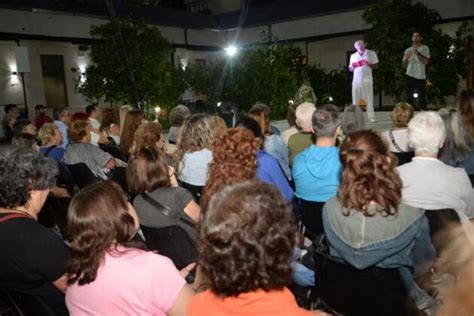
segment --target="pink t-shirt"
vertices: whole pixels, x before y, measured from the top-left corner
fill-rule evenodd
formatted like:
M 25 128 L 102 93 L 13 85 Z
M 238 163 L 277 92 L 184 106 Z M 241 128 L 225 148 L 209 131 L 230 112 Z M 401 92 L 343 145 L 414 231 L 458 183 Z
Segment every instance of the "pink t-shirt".
M 180 291 L 186 283 L 177 270 L 170 259 L 154 253 L 135 249 L 118 248 L 122 251 L 118 254 L 106 254 L 104 264 L 100 266 L 94 282 L 81 286 L 76 283 L 68 287 L 66 295 L 66 305 L 71 315 L 165 315 L 173 305 Z

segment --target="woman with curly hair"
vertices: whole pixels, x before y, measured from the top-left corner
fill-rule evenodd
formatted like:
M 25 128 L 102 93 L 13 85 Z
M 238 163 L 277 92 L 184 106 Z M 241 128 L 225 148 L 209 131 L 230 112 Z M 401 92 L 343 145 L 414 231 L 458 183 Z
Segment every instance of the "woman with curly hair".
M 210 289 L 195 296 L 191 301 L 188 311 L 188 316 L 201 315 L 215 316 L 226 315 L 316 315 L 298 307 L 294 297 L 286 286 L 291 282 L 291 269 L 290 264 L 296 240 L 296 232 L 293 225 L 293 219 L 290 205 L 282 197 L 276 188 L 266 184 L 253 182 L 244 182 L 226 187 L 211 197 L 207 211 L 203 216 L 198 247 L 202 271 L 210 283 Z
M 209 177 L 203 192 L 202 203 L 204 210 L 207 205 L 212 195 L 227 185 L 247 180 L 255 180 L 257 168 L 257 153 L 261 144 L 260 140 L 256 139 L 250 130 L 243 128 L 233 128 L 227 130 L 219 137 L 215 141 L 213 147 L 213 160 L 209 168 Z
M 0 254 L 0 280 L 1 288 L 30 295 L 50 308 L 54 315 L 67 315 L 64 297 L 67 287 L 66 266 L 69 259 L 69 250 L 59 236 L 50 229 L 45 227 L 37 222 L 38 216 L 55 181 L 57 170 L 55 162 L 44 157 L 30 148 L 18 148 L 0 156 Z
M 398 268 L 402 279 L 410 295 L 420 309 L 428 309 L 434 307 L 434 300 L 416 285 L 413 278 L 427 271 L 434 256 L 434 250 L 430 242 L 428 221 L 422 209 L 412 207 L 401 203 L 402 182 L 396 168 L 397 162 L 395 156 L 389 152 L 387 144 L 379 135 L 370 130 L 362 130 L 348 135 L 340 147 L 340 158 L 344 168 L 337 196 L 328 201 L 323 208 L 323 220 L 324 230 L 330 245 L 330 254 L 341 259 L 357 269 L 365 269 L 375 266 L 381 268 Z M 414 276 L 410 271 L 414 267 Z
M 144 250 L 145 244 L 132 240 L 139 228 L 139 223 L 135 209 L 128 202 L 126 196 L 119 186 L 112 182 L 104 182 L 90 185 L 74 197 L 69 208 L 68 219 L 68 230 L 72 239 L 71 248 L 71 259 L 68 267 L 69 285 L 66 297 L 66 303 L 71 315 L 184 315 L 189 301 L 193 293 L 183 277 L 188 272 L 190 267 L 184 268 L 181 275 L 169 258 Z
M 204 114 L 195 114 L 188 117 L 185 121 L 180 131 L 177 146 L 176 157 L 175 161 L 178 163 L 177 174 L 182 186 L 188 189 L 193 195 L 198 203 L 201 197 L 202 191 L 207 181 L 209 164 L 212 162 L 213 157 L 211 149 L 214 138 L 211 124 L 210 117 Z
M 257 179 L 263 182 L 274 185 L 278 188 L 283 196 L 289 201 L 293 200 L 294 192 L 289 183 L 276 158 L 264 151 L 261 145 L 257 153 Z M 241 127 L 250 130 L 253 134 L 256 140 L 262 144 L 264 138 L 259 123 L 249 116 L 243 116 L 237 124 L 237 127 Z

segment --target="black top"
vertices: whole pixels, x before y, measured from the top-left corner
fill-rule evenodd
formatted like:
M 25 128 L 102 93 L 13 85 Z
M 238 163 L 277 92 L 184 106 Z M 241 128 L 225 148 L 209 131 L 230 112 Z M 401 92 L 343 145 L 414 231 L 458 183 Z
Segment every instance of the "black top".
M 25 217 L 19 217 L 0 222 L 0 287 L 37 296 L 59 314 L 67 313 L 64 301 L 64 295 L 51 283 L 65 274 L 67 261 L 69 260 L 69 250 L 60 237 L 55 234 L 52 230 L 41 225 L 31 218 Z M 8 214 L 0 214 L 0 221 L 4 216 Z

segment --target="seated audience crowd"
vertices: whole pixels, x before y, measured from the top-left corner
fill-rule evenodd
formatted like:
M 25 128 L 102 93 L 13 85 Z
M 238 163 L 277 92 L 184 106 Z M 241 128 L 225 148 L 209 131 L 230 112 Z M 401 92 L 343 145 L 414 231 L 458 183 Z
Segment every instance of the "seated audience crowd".
M 317 105 L 301 101 L 289 105 L 287 119 L 290 127 L 281 133 L 270 121 L 270 106 L 258 102 L 246 114 L 234 113 L 229 128 L 221 116 L 191 112 L 187 106 L 178 105 L 169 112 L 171 127 L 166 135 L 158 119 L 153 122 L 145 121 L 146 112 L 129 106 L 102 108 L 95 104 L 86 107 L 86 113 L 73 113 L 63 107 L 53 109 L 54 122 L 46 115 L 47 107 L 37 105 L 35 125 L 19 116 L 12 105 L 3 125 L 13 146 L 0 156 L 0 288 L 17 307 L 54 315 L 323 315 L 317 308 L 336 314 L 338 310 L 324 302 L 325 275 L 317 259 L 321 256 L 346 268 L 376 278 L 389 270 L 393 277 L 385 285 L 397 279 L 403 289 L 398 294 L 419 313 L 446 315 L 449 311 L 462 310 L 452 302 L 463 301 L 451 293 L 468 293 L 455 282 L 448 295 L 440 279 L 473 276 L 471 256 L 457 258 L 460 240 L 470 244 L 471 221 L 474 217 L 474 91 L 463 90 L 452 107 L 415 114 L 411 105 L 404 102 L 396 104 L 391 115 L 393 127 L 382 133 L 366 129 L 362 110 L 356 105 L 347 105 L 343 110 L 332 104 Z M 464 236 L 459 240 L 446 233 L 445 248 L 437 247 L 434 231 L 451 228 L 442 216 L 453 212 Z M 334 299 L 347 306 L 355 302 L 336 291 Z M 53 203 L 63 198 L 61 208 Z M 76 172 L 80 168 L 92 178 Z

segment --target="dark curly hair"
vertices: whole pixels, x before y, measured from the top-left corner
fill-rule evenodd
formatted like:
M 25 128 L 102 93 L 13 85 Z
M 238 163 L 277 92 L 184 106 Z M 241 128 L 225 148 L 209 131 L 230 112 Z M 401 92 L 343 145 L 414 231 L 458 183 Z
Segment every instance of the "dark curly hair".
M 57 166 L 55 161 L 44 157 L 30 148 L 20 147 L 12 150 L 0 156 L 0 207 L 7 208 L 14 208 L 26 205 L 30 197 L 31 190 L 45 190 L 51 188 L 55 183 L 55 179 L 58 174 Z
M 106 252 L 118 253 L 117 246 L 145 249 L 144 245 L 131 241 L 136 232 L 135 222 L 128 210 L 127 198 L 119 185 L 113 182 L 99 182 L 86 187 L 73 198 L 68 210 L 67 223 L 68 231 L 72 240 L 71 246 L 71 258 L 67 268 L 69 278 L 67 283 L 72 284 L 76 282 L 81 286 L 92 282 L 96 279 L 98 268 L 104 259 Z
M 249 130 L 244 128 L 233 128 L 225 131 L 213 144 L 213 160 L 209 168 L 209 176 L 203 192 L 202 203 L 203 209 L 205 209 L 210 198 L 214 193 L 222 189 L 224 186 L 247 180 L 254 180 L 256 176 L 257 162 L 257 152 L 260 146 L 260 141 L 254 137 L 253 133 Z
M 258 290 L 268 291 L 281 289 L 291 282 L 291 258 L 296 239 L 296 235 L 293 224 L 290 204 L 286 202 L 277 189 L 270 185 L 252 181 L 248 181 L 226 187 L 211 197 L 207 211 L 204 215 L 200 228 L 200 234 L 198 243 L 199 259 L 204 275 L 209 279 L 211 291 L 217 295 L 223 297 L 236 296 L 240 294 Z
M 381 206 L 381 212 L 385 215 L 394 215 L 398 212 L 398 208 L 401 201 L 401 196 L 402 182 L 398 173 L 395 168 L 397 165 L 397 158 L 389 152 L 387 144 L 384 141 L 378 134 L 370 130 L 361 130 L 348 135 L 345 139 L 340 148 L 340 159 L 344 168 L 339 189 L 338 194 L 343 206 L 348 209 L 347 214 L 352 209 L 360 212 L 367 216 L 374 216 L 368 210 L 369 203 L 374 202 Z

